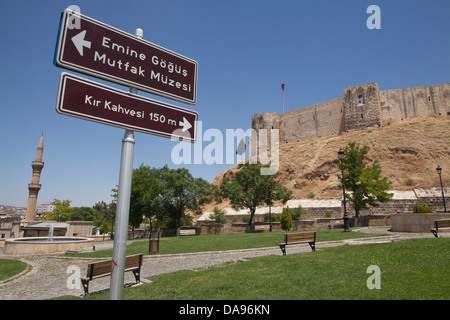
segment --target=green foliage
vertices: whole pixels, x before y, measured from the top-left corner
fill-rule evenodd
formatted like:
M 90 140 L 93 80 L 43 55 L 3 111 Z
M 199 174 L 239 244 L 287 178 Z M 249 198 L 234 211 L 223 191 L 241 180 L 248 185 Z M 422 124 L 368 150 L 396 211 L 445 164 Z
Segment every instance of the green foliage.
M 157 221 L 157 227 L 165 226 L 171 228 L 178 228 L 183 224 L 192 225 L 192 218 L 186 216 L 187 210 L 199 214 L 201 205 L 211 201 L 213 189 L 208 182 L 200 178 L 194 178 L 188 170 L 184 168 L 174 169 L 169 169 L 167 165 L 161 168 L 152 168 L 149 166 L 141 164 L 139 168 L 133 170 L 130 205 L 130 223 L 132 227 L 137 227 L 141 223 L 144 216 Z
M 269 218 L 269 213 L 265 213 L 264 216 L 264 222 L 269 222 L 271 218 L 271 221 L 274 222 L 279 222 L 281 217 L 281 215 L 280 214 L 276 214 L 272 213 L 270 215 L 271 217 L 270 216 Z
M 258 206 L 267 205 L 273 205 L 272 200 L 280 200 L 285 204 L 293 193 L 285 187 L 275 182 L 278 172 L 273 175 L 261 175 L 261 169 L 266 167 L 256 164 L 244 163 L 239 165 L 239 169 L 231 178 L 225 177 L 222 182 L 218 191 L 220 199 L 229 199 L 233 208 L 237 210 L 247 208 L 251 211 L 247 229 L 247 233 L 250 231 L 256 209 Z
M 73 207 L 72 210 L 71 214 L 70 221 L 93 221 L 95 216 L 95 211 L 93 208 L 89 207 Z
M 69 200 L 62 200 L 54 199 L 53 202 L 55 206 L 55 209 L 51 212 L 47 213 L 46 215 L 42 217 L 42 220 L 51 221 L 63 222 L 70 221 L 71 217 L 72 209 L 70 206 L 71 201 Z
M 310 194 L 306 195 L 308 196 L 306 197 L 311 199 L 315 197 L 314 191 L 313 193 L 312 191 L 308 193 Z
M 392 200 L 393 194 L 387 192 L 391 186 L 391 182 L 385 177 L 381 177 L 381 166 L 376 159 L 371 166 L 365 163 L 365 157 L 369 151 L 367 146 L 361 147 L 354 142 L 350 142 L 344 150 L 344 159 L 343 164 L 345 188 L 353 193 L 346 193 L 345 197 L 351 202 L 357 218 L 361 210 L 367 209 L 371 206 L 377 207 L 381 204 Z M 341 162 L 338 167 L 342 170 Z M 343 177 L 338 175 L 341 182 Z
M 105 234 L 112 231 L 113 226 L 115 219 L 116 209 L 116 205 L 114 201 L 107 205 L 104 201 L 101 201 L 96 203 L 93 207 L 94 213 L 94 226 L 98 227 L 101 234 Z
M 291 210 L 291 215 L 293 220 L 302 220 L 303 216 L 308 212 L 300 206 L 302 205 L 300 205 L 296 208 Z
M 224 218 L 225 212 L 223 209 L 219 209 L 216 207 L 214 207 L 213 212 L 213 213 L 211 216 L 212 219 L 214 219 L 215 223 L 221 224 L 225 224 L 227 221 L 225 217 Z
M 326 211 L 324 216 L 326 217 L 324 218 L 330 218 L 332 217 L 334 212 L 332 210 L 328 210 Z
M 432 212 L 426 204 L 418 202 L 417 201 L 413 208 L 413 213 L 432 213 Z
M 292 220 L 291 211 L 288 206 L 287 208 L 283 208 L 283 211 L 281 215 L 280 221 L 280 225 L 282 229 L 282 230 L 289 231 L 292 227 Z

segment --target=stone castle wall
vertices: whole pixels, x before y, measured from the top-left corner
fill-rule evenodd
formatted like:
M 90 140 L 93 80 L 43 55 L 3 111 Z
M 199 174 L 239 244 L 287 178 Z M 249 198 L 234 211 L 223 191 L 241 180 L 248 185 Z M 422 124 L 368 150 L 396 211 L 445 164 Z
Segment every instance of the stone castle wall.
M 444 84 L 392 90 L 380 91 L 376 82 L 345 88 L 343 97 L 285 112 L 280 114 L 267 112 L 255 114 L 252 118 L 252 127 L 258 134 L 260 129 L 268 129 L 267 135 L 258 135 L 267 141 L 270 146 L 270 129 L 279 129 L 279 137 L 280 143 L 290 143 L 317 137 L 335 134 L 350 130 L 359 130 L 373 127 L 382 126 L 385 121 L 427 116 L 429 114 L 445 115 L 450 113 L 450 83 Z

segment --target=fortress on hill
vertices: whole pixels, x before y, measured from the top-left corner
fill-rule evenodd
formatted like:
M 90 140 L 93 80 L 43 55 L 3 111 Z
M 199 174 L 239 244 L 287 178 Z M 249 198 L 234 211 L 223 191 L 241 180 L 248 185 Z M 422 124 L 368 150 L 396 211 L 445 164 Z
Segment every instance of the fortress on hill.
M 377 82 L 346 88 L 343 91 L 344 96 L 339 98 L 281 113 L 264 112 L 255 114 L 252 118 L 252 128 L 259 134 L 259 129 L 268 129 L 268 141 L 270 141 L 270 129 L 279 129 L 279 143 L 290 143 L 308 139 L 314 137 L 318 137 L 340 133 L 351 130 L 358 130 L 381 126 L 388 120 L 400 120 L 417 117 L 423 117 L 430 114 L 443 115 L 450 115 L 450 83 L 401 89 L 388 90 L 384 91 L 379 90 Z

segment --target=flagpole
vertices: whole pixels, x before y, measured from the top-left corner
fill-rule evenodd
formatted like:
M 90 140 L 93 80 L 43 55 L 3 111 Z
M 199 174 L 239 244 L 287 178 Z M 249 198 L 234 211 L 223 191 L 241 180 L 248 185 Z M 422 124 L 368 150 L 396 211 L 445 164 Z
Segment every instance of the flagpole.
M 284 112 L 285 99 L 284 92 L 285 84 L 283 83 L 281 86 L 283 93 L 283 114 Z

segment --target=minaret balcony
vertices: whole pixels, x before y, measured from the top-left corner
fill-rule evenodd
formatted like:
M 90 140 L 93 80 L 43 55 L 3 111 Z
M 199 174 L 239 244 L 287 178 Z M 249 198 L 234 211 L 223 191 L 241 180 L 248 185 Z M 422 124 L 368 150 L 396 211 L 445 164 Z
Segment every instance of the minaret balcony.
M 32 168 L 41 169 L 44 167 L 44 162 L 40 161 L 32 161 Z
M 31 190 L 40 190 L 41 188 L 41 184 L 35 184 L 32 183 L 28 184 L 28 189 Z

